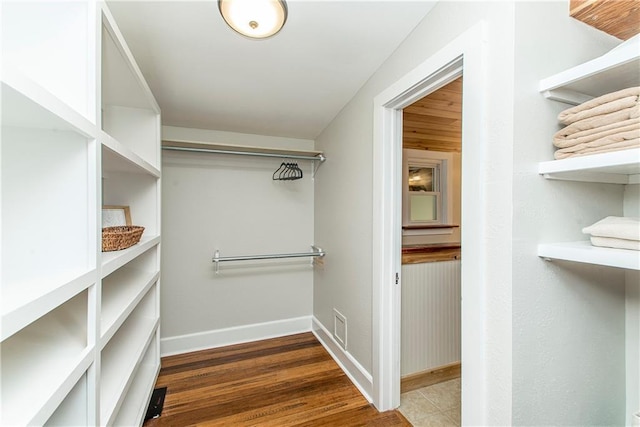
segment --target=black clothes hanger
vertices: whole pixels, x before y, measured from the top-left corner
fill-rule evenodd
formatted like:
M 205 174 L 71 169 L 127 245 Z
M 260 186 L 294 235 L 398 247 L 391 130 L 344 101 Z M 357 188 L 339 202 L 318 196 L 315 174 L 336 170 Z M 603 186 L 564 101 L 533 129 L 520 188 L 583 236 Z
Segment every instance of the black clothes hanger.
M 277 179 L 276 175 L 279 171 L 281 174 L 283 170 L 286 169 L 286 166 L 284 162 L 282 162 L 278 169 L 273 173 L 272 178 L 274 180 L 278 180 L 282 178 L 278 177 Z
M 303 172 L 297 163 L 291 163 L 283 162 L 275 172 L 273 173 L 272 178 L 274 180 L 297 180 L 303 178 Z

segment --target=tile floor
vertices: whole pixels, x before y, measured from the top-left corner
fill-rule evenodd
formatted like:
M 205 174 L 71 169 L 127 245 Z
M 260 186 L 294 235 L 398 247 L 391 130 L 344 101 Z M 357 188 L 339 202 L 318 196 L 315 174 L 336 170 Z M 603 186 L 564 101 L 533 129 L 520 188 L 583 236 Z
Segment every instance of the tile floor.
M 457 426 L 461 426 L 461 410 L 460 395 L 461 385 L 460 378 L 458 378 L 408 392 L 401 395 L 400 411 L 414 427 L 426 427 L 439 426 L 444 427 Z

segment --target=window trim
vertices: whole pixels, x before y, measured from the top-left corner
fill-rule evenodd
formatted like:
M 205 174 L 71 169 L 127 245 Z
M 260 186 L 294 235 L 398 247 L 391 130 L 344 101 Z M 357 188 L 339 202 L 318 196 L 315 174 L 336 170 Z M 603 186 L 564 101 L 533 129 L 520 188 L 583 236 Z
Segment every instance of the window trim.
M 452 191 L 453 179 L 451 172 L 453 165 L 453 153 L 427 150 L 403 149 L 402 200 L 402 226 L 404 235 L 437 234 L 451 234 L 455 226 L 451 225 L 453 209 Z M 436 220 L 422 221 L 410 221 L 410 198 L 411 194 L 436 194 L 438 206 Z M 439 191 L 429 192 L 410 192 L 408 183 L 409 166 L 434 168 L 436 186 Z

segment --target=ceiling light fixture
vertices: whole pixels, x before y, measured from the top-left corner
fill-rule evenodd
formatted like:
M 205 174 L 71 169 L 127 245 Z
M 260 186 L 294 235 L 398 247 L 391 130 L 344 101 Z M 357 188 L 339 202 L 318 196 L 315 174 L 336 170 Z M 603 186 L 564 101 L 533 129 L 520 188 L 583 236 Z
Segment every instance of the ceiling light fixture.
M 288 10 L 285 0 L 218 0 L 218 4 L 221 15 L 227 24 L 235 31 L 242 35 L 250 38 L 259 39 L 267 38 L 272 36 L 279 32 L 286 22 Z

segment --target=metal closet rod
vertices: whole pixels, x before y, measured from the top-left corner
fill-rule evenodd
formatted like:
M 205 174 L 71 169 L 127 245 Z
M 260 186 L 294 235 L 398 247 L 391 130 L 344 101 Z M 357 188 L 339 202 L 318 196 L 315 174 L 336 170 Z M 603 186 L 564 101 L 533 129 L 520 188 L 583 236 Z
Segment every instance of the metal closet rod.
M 219 250 L 216 250 L 215 254 L 212 260 L 215 263 L 229 261 L 261 260 L 266 259 L 294 258 L 305 257 L 321 257 L 325 256 L 325 252 L 321 249 L 315 246 L 311 246 L 313 252 L 290 253 L 280 254 L 251 255 L 245 256 L 236 256 L 220 257 Z
M 265 157 L 285 158 L 290 159 L 308 160 L 324 162 L 327 158 L 321 154 L 315 156 L 311 156 L 287 154 L 265 153 L 246 151 L 240 151 L 216 149 L 183 147 L 163 146 L 162 149 L 165 150 L 199 152 L 223 154 L 242 155 Z

